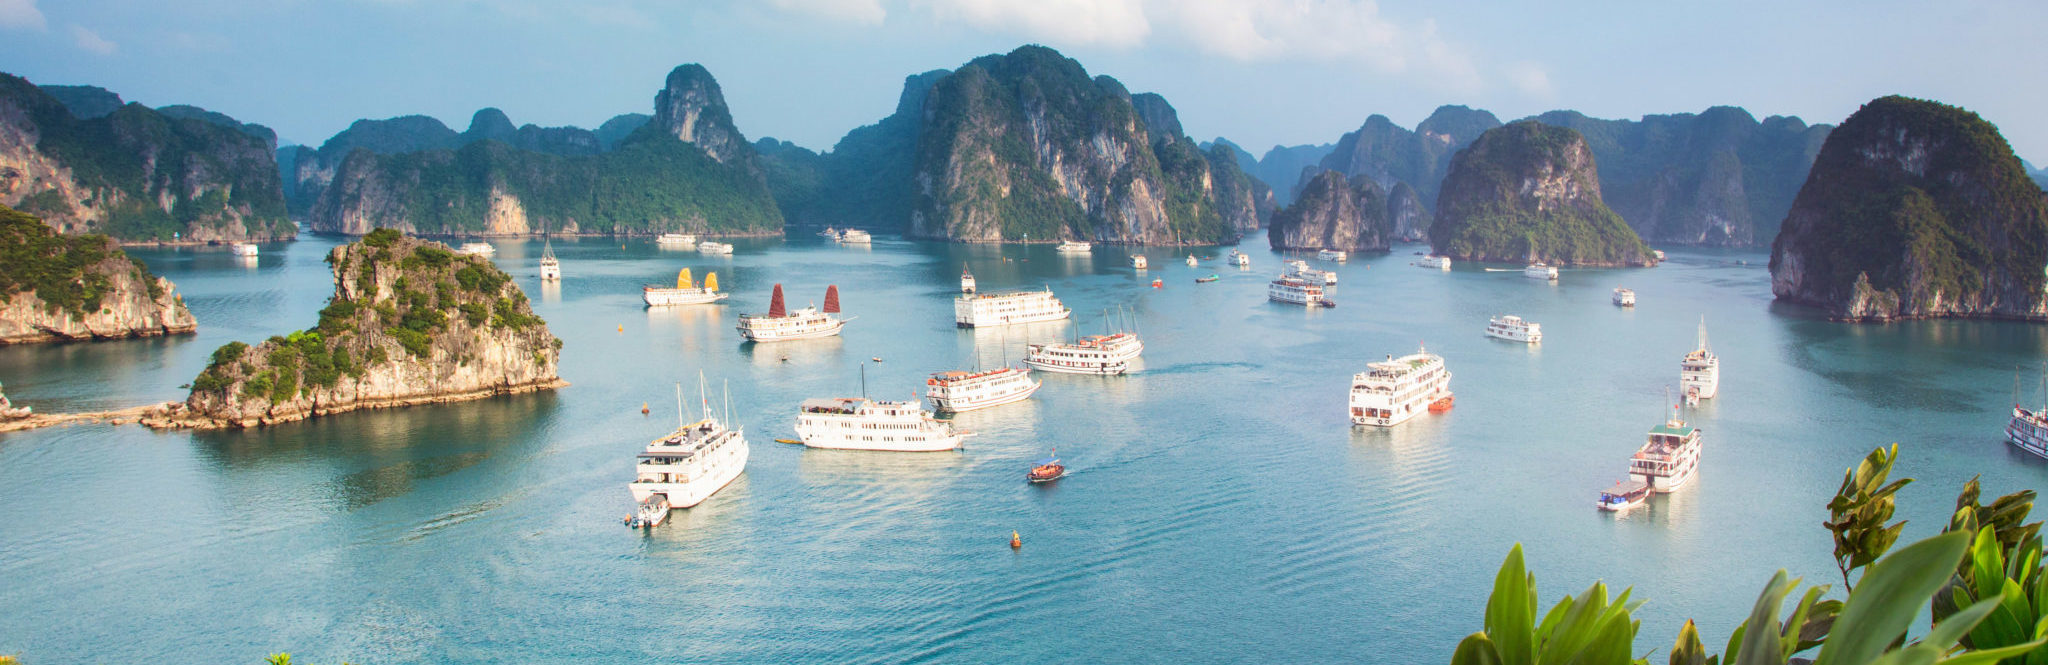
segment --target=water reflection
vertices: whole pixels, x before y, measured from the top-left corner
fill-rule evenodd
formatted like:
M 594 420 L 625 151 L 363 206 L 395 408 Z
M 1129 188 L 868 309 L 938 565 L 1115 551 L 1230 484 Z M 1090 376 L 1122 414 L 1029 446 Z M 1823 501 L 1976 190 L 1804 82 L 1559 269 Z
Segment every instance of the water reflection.
M 839 359 L 844 356 L 844 339 L 839 336 L 764 343 L 741 341 L 738 345 L 741 355 L 749 360 L 755 368 L 764 368 L 785 364 L 793 366 L 813 366 Z
M 562 288 L 560 280 L 542 280 L 539 286 L 541 297 L 541 302 L 550 305 L 559 305 L 562 301 Z

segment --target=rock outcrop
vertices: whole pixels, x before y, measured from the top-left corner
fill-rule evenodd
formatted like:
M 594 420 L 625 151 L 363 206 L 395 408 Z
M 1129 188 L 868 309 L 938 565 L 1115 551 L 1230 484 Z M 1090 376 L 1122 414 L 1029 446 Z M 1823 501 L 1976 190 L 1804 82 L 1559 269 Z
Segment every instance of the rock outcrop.
M 1394 239 L 1409 242 L 1426 241 L 1428 237 L 1428 230 L 1434 219 L 1414 188 L 1405 182 L 1397 182 L 1388 193 L 1387 200 L 1388 209 L 1387 214 L 1393 229 Z
M 1352 252 L 1388 251 L 1395 230 L 1388 217 L 1389 205 L 1386 195 L 1372 179 L 1363 176 L 1348 178 L 1336 171 L 1326 171 L 1307 182 L 1298 193 L 1295 202 L 1275 213 L 1268 235 L 1270 247 L 1282 250 L 1310 250 L 1331 249 Z
M 1866 103 L 1828 136 L 1774 243 L 1770 265 L 1773 294 L 1782 301 L 1818 307 L 1840 320 L 1873 321 L 1936 317 L 1970 317 L 2048 320 L 2048 274 L 2048 202 L 1995 126 L 1967 110 L 1930 101 L 1891 95 Z
M 511 278 L 484 258 L 455 254 L 443 245 L 406 237 L 392 230 L 379 230 L 330 253 L 337 288 L 315 327 L 251 345 L 235 341 L 215 351 L 208 367 L 193 381 L 191 394 L 181 406 L 145 421 L 156 426 L 253 427 L 360 409 L 462 400 L 566 386 L 557 375 L 560 345 Z
M 1448 169 L 1452 156 L 1485 132 L 1502 125 L 1491 112 L 1447 104 L 1438 108 L 1412 131 L 1397 126 L 1384 116 L 1373 115 L 1356 131 L 1344 135 L 1329 154 L 1322 159 L 1317 171 L 1334 170 L 1349 176 L 1369 176 L 1384 188 L 1390 188 L 1397 182 L 1407 182 L 1425 202 L 1435 200 Z
M 1208 160 L 1215 191 L 1215 199 L 1226 224 L 1240 237 L 1257 230 L 1269 221 L 1277 206 L 1271 189 L 1251 175 L 1242 170 L 1238 158 L 1242 153 L 1233 145 L 1224 143 L 1211 146 L 1204 154 Z
M 173 117 L 137 104 L 124 105 L 98 117 L 83 118 L 73 114 L 64 103 L 20 77 L 0 74 L 0 203 L 32 213 L 65 233 L 101 233 L 126 242 L 182 240 L 188 242 L 284 239 L 297 233 L 286 212 L 271 147 L 254 134 L 203 119 Z
M 153 275 L 141 262 L 123 254 L 110 239 L 100 235 L 62 236 L 31 215 L 0 206 L 0 344 L 129 338 L 194 332 L 197 324 L 169 280 Z
M 1320 172 L 1320 162 L 1335 150 L 1335 143 L 1287 146 L 1275 145 L 1258 158 L 1256 167 L 1245 169 L 1273 189 L 1276 205 L 1285 206 L 1293 202 L 1293 194 L 1299 183 Z
M 756 153 L 733 126 L 716 84 L 700 66 L 684 65 L 668 76 L 669 85 L 657 94 L 657 114 L 611 151 L 596 152 L 601 142 L 594 133 L 572 128 L 541 129 L 528 125 L 514 132 L 512 143 L 497 139 L 511 122 L 489 109 L 478 114 L 472 127 L 474 140 L 460 146 L 389 154 L 354 148 L 337 166 L 309 212 L 313 231 L 361 235 L 375 228 L 391 228 L 418 234 L 453 236 L 496 236 L 538 233 L 649 235 L 677 231 L 709 235 L 780 235 L 784 220 L 769 190 Z M 301 198 L 319 175 L 300 182 Z M 323 145 L 320 159 L 324 164 L 331 150 Z
M 780 202 L 790 199 L 788 189 L 815 188 L 815 196 L 799 196 L 800 201 L 782 208 L 790 224 L 815 227 L 850 227 L 876 231 L 898 231 L 906 225 L 912 213 L 916 183 L 913 177 L 918 142 L 923 126 L 923 106 L 933 86 L 953 72 L 944 69 L 907 76 L 894 111 L 877 123 L 850 130 L 829 152 L 820 155 L 806 150 L 764 152 L 771 187 Z
M 1428 235 L 1435 253 L 1463 261 L 1502 262 L 1542 261 L 1556 265 L 1599 266 L 1649 266 L 1657 262 L 1649 247 L 1602 200 L 1595 159 L 1585 140 L 1576 131 L 1525 120 L 1487 131 L 1453 158 Z
M 1007 54 L 980 57 L 937 81 L 924 100 L 912 175 L 913 205 L 906 234 L 912 237 L 973 241 L 1081 239 L 1132 244 L 1206 244 L 1230 240 L 1237 233 L 1225 223 L 1208 161 L 1188 138 L 1172 131 L 1170 107 L 1155 96 L 1138 101 L 1119 83 L 1110 77 L 1090 77 L 1079 63 L 1041 46 L 1026 46 Z

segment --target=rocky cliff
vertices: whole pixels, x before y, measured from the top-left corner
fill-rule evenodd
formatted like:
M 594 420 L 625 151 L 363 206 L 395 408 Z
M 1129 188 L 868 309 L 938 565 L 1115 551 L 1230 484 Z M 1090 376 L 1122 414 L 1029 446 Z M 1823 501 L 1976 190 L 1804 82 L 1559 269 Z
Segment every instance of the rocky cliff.
M 1397 126 L 1384 116 L 1373 115 L 1356 131 L 1344 135 L 1329 154 L 1322 159 L 1316 172 L 1334 170 L 1349 176 L 1369 176 L 1384 188 L 1390 188 L 1396 183 L 1408 183 L 1423 201 L 1434 201 L 1448 169 L 1451 157 L 1486 131 L 1500 126 L 1499 120 L 1488 111 L 1448 105 L 1438 108 L 1412 131 Z
M 1436 253 L 1462 260 L 1504 262 L 1542 261 L 1556 265 L 1645 266 L 1657 263 L 1649 247 L 1602 200 L 1595 159 L 1585 140 L 1573 130 L 1525 120 L 1488 131 L 1453 157 L 1428 235 Z
M 1272 187 L 1277 205 L 1283 206 L 1292 203 L 1294 191 L 1301 182 L 1320 172 L 1320 162 L 1335 150 L 1335 143 L 1288 146 L 1275 145 L 1258 158 L 1256 167 L 1245 169 L 1261 181 Z
M 271 148 L 258 136 L 202 119 L 175 117 L 132 103 L 98 117 L 82 118 L 73 114 L 63 102 L 21 78 L 0 73 L 0 202 L 39 216 L 66 233 L 101 233 L 123 241 L 232 241 L 289 238 L 297 233 L 287 215 Z
M 158 426 L 250 427 L 360 409 L 470 399 L 564 386 L 557 374 L 560 345 L 511 278 L 485 258 L 455 254 L 442 245 L 379 229 L 357 242 L 337 248 L 328 256 L 335 275 L 336 290 L 314 327 L 252 345 L 235 341 L 215 351 L 208 367 L 192 382 L 192 391 L 181 407 L 150 422 Z
M 1405 182 L 1398 182 L 1392 187 L 1387 196 L 1388 218 L 1392 226 L 1392 232 L 1395 239 L 1403 241 L 1425 241 L 1428 237 L 1428 230 L 1433 221 L 1433 217 L 1414 188 Z
M 1294 202 L 1275 214 L 1267 237 L 1272 248 L 1284 250 L 1309 250 L 1332 249 L 1353 252 L 1388 251 L 1395 229 L 1388 217 L 1389 205 L 1386 194 L 1371 178 L 1361 176 L 1349 178 L 1335 171 L 1325 171 L 1302 186 Z
M 1270 187 L 1242 170 L 1238 158 L 1241 153 L 1231 144 L 1212 145 L 1204 154 L 1208 160 L 1215 189 L 1215 199 L 1227 225 L 1240 236 L 1255 231 L 1266 224 L 1278 207 Z
M 916 237 L 971 241 L 1082 239 L 1139 244 L 1217 243 L 1235 236 L 1224 222 L 1208 161 L 1187 138 L 1148 123 L 1123 85 L 1108 77 L 1091 78 L 1080 64 L 1044 47 L 1026 46 L 1007 54 L 980 57 L 937 81 L 924 101 L 913 164 L 913 205 L 906 234 Z
M 818 154 L 793 146 L 763 153 L 771 187 L 783 209 L 784 216 L 791 224 L 812 227 L 851 227 L 877 231 L 902 230 L 912 215 L 914 187 L 913 170 L 918 141 L 922 129 L 924 103 L 934 85 L 952 73 L 948 70 L 934 70 L 907 77 L 893 112 L 877 123 L 850 130 L 828 153 Z M 799 189 L 811 190 L 809 194 L 790 194 Z
M 196 323 L 169 280 L 153 275 L 142 263 L 123 254 L 110 239 L 100 235 L 62 236 L 34 216 L 0 206 L 0 344 L 121 338 L 186 333 L 196 330 Z
M 328 140 L 316 151 L 297 146 L 279 150 L 278 159 L 292 213 L 306 216 L 345 160 L 358 149 L 384 156 L 439 150 L 454 150 L 478 141 L 495 140 L 524 151 L 571 156 L 589 155 L 610 150 L 624 137 L 644 125 L 649 115 L 627 114 L 613 118 L 597 131 L 571 127 L 542 127 L 532 124 L 516 126 L 502 110 L 488 107 L 475 112 L 467 129 L 458 133 L 433 117 L 412 115 L 379 120 L 358 120 Z
M 678 66 L 656 97 L 656 115 L 610 152 L 571 154 L 530 150 L 499 140 L 476 140 L 452 149 L 429 149 L 393 154 L 355 148 L 343 159 L 309 211 L 311 227 L 316 231 L 361 235 L 379 226 L 428 235 L 497 236 L 537 233 L 629 234 L 646 235 L 675 231 L 712 235 L 772 235 L 781 233 L 783 218 L 769 190 L 755 150 L 733 127 L 717 85 L 700 66 Z M 502 135 L 504 125 L 493 113 L 480 113 L 476 137 Z
M 1779 300 L 1818 307 L 1837 319 L 1871 321 L 1933 317 L 1979 317 L 2047 320 L 2048 199 L 2030 179 L 1997 128 L 1968 110 L 1929 101 L 1893 96 L 1869 101 L 1828 136 L 1774 243 L 1770 264 L 1773 292 Z

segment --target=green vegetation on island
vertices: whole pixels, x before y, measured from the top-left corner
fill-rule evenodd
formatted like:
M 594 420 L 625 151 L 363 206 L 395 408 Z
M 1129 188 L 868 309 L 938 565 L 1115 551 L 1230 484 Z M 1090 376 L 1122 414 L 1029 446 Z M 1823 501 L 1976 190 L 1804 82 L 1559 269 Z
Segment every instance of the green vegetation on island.
M 1436 252 L 1461 260 L 1501 262 L 1541 261 L 1559 265 L 1654 265 L 1652 250 L 1602 200 L 1593 154 L 1576 131 L 1524 120 L 1486 132 L 1453 158 L 1428 236 Z
M 68 236 L 59 234 L 35 216 L 0 205 L 0 304 L 17 293 L 32 292 L 50 311 L 67 313 L 75 317 L 100 309 L 102 300 L 115 285 L 101 267 L 108 258 L 125 259 L 136 280 L 146 285 L 153 299 L 162 295 L 156 276 L 139 260 L 127 256 L 107 237 L 95 234 Z

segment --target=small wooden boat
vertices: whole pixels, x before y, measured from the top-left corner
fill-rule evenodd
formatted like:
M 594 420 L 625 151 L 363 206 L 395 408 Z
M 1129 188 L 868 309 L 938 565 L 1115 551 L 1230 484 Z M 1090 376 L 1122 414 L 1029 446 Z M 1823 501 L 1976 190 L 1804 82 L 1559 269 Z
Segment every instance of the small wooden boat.
M 1600 510 L 1618 512 L 1642 505 L 1650 493 L 1650 486 L 1642 481 L 1631 480 L 1618 483 L 1615 487 L 1601 493 L 1597 506 Z
M 1441 413 L 1446 412 L 1452 409 L 1454 405 L 1454 396 L 1446 396 L 1431 403 L 1428 408 L 1429 412 L 1434 413 Z
M 1151 283 L 1151 287 L 1156 289 L 1159 288 L 1163 288 L 1163 279 L 1159 278 L 1155 278 Z
M 1221 278 L 1215 274 L 1211 274 L 1205 277 L 1200 277 L 1195 280 L 1198 283 L 1209 283 L 1217 281 Z
M 1040 483 L 1054 481 L 1064 476 L 1065 468 L 1057 457 L 1055 452 L 1055 456 L 1039 460 L 1027 474 L 1027 480 L 1033 483 Z
M 1328 308 L 1333 308 L 1338 305 L 1333 300 L 1326 298 L 1318 300 L 1321 307 Z
M 777 438 L 774 442 L 785 444 L 800 445 L 804 444 L 801 440 Z

